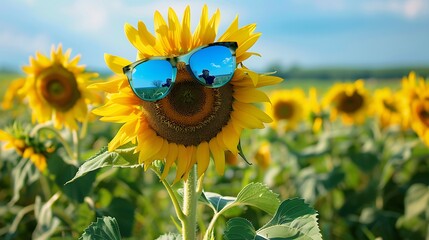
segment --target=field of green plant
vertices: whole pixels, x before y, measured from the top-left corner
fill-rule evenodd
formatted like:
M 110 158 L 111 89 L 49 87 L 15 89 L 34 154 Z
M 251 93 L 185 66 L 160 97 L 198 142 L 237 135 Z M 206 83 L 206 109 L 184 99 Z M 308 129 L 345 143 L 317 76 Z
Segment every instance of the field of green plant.
M 388 88 L 393 92 L 406 90 L 400 79 L 364 81 L 364 89 L 357 86 L 355 81 L 341 79 L 323 80 L 287 79 L 278 86 L 265 88 L 269 96 L 274 96 L 274 90 L 286 90 L 278 96 L 271 98 L 272 111 L 260 105 L 274 120 L 274 124 L 267 124 L 265 129 L 244 130 L 240 138 L 241 156 L 225 155 L 226 166 L 223 176 L 217 173 L 214 164 L 210 164 L 204 176 L 203 191 L 197 210 L 197 236 L 211 229 L 216 239 L 243 239 L 246 235 L 251 239 L 263 239 L 264 233 L 271 234 L 269 228 L 284 227 L 282 231 L 295 234 L 303 239 L 319 239 L 318 230 L 324 239 L 429 239 L 429 148 L 424 142 L 427 136 L 419 136 L 421 129 L 412 124 L 417 119 L 409 118 L 407 124 L 393 121 L 393 114 L 385 121 L 381 114 L 382 108 L 377 108 L 376 90 Z M 175 178 L 173 171 L 161 181 L 159 177 L 165 167 L 162 162 L 155 162 L 146 172 L 127 145 L 110 154 L 104 148 L 117 134 L 120 124 L 102 122 L 96 117 L 86 125 L 79 125 L 79 131 L 57 130 L 48 124 L 31 123 L 31 112 L 24 102 L 15 101 L 10 109 L 2 109 L 0 124 L 2 145 L 0 156 L 0 239 L 108 239 L 146 239 L 176 239 L 176 235 L 162 235 L 168 233 L 179 233 L 181 229 L 176 207 L 170 200 L 171 190 L 179 201 L 183 198 L 183 181 L 172 183 Z M 353 104 L 343 108 L 332 92 L 338 82 L 351 85 L 339 87 L 346 89 L 351 87 L 365 101 L 366 110 L 342 119 L 341 108 L 350 114 Z M 0 77 L 0 96 L 4 97 L 11 82 L 20 75 L 3 73 Z M 21 149 L 19 140 L 33 147 L 30 153 Z M 242 235 L 233 235 L 234 228 L 248 228 Z M 299 95 L 291 89 L 301 89 L 306 99 L 293 98 Z M 37 154 L 43 155 L 47 165 L 42 169 Z M 310 89 L 317 89 L 317 95 L 311 100 Z M 385 107 L 394 94 L 382 99 Z M 14 133 L 12 141 L 4 132 Z M 333 118 L 333 109 L 337 109 L 337 119 Z M 419 119 L 429 128 L 427 119 Z M 215 217 L 215 226 L 208 225 Z M 89 238 L 98 234 L 102 238 Z M 421 112 L 421 118 L 428 117 Z

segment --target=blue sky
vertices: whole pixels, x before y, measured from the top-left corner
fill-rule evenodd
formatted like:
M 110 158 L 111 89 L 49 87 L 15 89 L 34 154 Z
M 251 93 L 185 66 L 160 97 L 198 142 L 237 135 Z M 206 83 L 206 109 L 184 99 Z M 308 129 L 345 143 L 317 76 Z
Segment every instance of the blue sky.
M 64 48 L 73 48 L 72 56 L 79 53 L 83 56 L 80 63 L 95 69 L 106 69 L 103 57 L 104 52 L 125 57 L 131 60 L 135 59 L 135 50 L 124 36 L 123 25 L 127 22 L 136 27 L 138 19 L 144 21 L 152 31 L 154 10 L 159 10 L 163 16 L 167 16 L 168 6 L 173 7 L 181 18 L 185 6 L 189 4 L 191 8 L 192 29 L 197 25 L 203 3 L 207 3 L 211 15 L 219 7 L 221 14 L 220 34 L 222 33 L 238 13 L 240 26 L 257 22 L 257 31 L 263 34 L 252 50 L 261 54 L 263 58 L 253 57 L 244 64 L 257 70 L 273 64 L 288 66 L 297 65 L 309 67 L 333 66 L 364 67 L 408 66 L 412 65 L 429 66 L 429 1 L 425 0 L 274 0 L 258 1 L 254 0 L 240 1 L 215 0 L 203 1 L 160 1 L 78 0 L 51 1 L 31 0 L 3 0 L 0 12 L 0 67 L 18 69 L 22 66 L 28 64 L 28 57 L 38 51 L 47 54 L 52 44 L 62 43 Z

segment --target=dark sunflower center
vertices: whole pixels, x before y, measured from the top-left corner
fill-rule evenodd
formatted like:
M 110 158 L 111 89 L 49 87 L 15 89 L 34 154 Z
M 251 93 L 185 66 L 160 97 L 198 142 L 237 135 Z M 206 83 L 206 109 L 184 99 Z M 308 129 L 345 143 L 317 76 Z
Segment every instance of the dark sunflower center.
M 284 102 L 278 102 L 274 107 L 274 117 L 277 119 L 291 119 L 294 113 L 294 107 L 292 103 L 283 101 Z
M 389 101 L 385 99 L 385 100 L 382 101 L 384 107 L 391 112 L 398 112 L 397 108 L 396 107 L 392 101 Z
M 43 98 L 54 108 L 59 111 L 65 112 L 72 108 L 80 97 L 81 96 L 76 79 L 74 74 L 62 66 L 57 64 L 47 68 L 40 72 L 36 79 L 37 85 L 38 90 Z
M 202 108 L 205 104 L 204 86 L 193 81 L 194 82 L 186 81 L 188 82 L 183 82 L 176 84 L 169 94 L 168 100 L 170 105 L 174 108 L 174 110 L 183 115 L 188 115 L 190 116 L 195 114 L 202 110 Z
M 424 110 L 426 109 L 422 109 L 418 112 L 418 116 L 421 122 L 427 127 L 429 127 L 429 111 Z
M 193 145 L 196 146 L 205 141 L 209 141 L 218 134 L 230 119 L 230 114 L 232 110 L 233 94 L 232 85 L 228 84 L 220 88 L 213 89 L 205 87 L 196 82 L 186 70 L 178 72 L 176 82 L 168 96 L 161 100 L 156 102 L 142 102 L 142 106 L 147 114 L 146 116 L 151 127 L 155 130 L 157 134 L 170 142 L 187 146 Z
M 337 109 L 342 112 L 349 113 L 349 114 L 354 113 L 363 107 L 364 103 L 364 98 L 359 93 L 355 91 L 352 95 L 347 95 L 346 93 L 342 93 L 339 98 L 340 100 L 337 106 Z

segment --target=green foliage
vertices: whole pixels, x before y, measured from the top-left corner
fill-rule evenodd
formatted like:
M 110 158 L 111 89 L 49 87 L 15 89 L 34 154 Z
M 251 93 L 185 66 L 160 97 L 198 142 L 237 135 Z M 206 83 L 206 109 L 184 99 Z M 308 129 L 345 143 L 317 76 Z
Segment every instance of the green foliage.
M 123 148 L 118 148 L 113 152 L 109 152 L 106 147 L 101 148 L 99 152 L 95 155 L 89 159 L 83 164 L 79 168 L 79 169 L 72 179 L 65 183 L 68 184 L 80 178 L 93 171 L 106 167 L 130 167 L 132 168 L 142 166 L 138 162 L 137 155 L 132 153 L 136 147 L 123 146 Z
M 121 238 L 120 232 L 119 229 L 118 224 L 115 218 L 109 217 L 104 217 L 102 218 L 97 218 L 97 221 L 92 223 L 84 232 L 80 238 L 78 239 L 83 240 L 120 240 Z
M 243 218 L 234 218 L 228 221 L 224 235 L 224 239 L 230 240 L 237 239 L 312 239 L 310 240 L 322 239 L 317 222 L 317 212 L 301 199 L 296 198 L 294 199 L 287 200 L 281 203 L 274 216 L 268 223 L 256 231 L 252 224 L 247 220 Z
M 35 208 L 35 216 L 37 219 L 37 225 L 33 234 L 32 239 L 39 240 L 47 239 L 55 233 L 56 228 L 60 225 L 60 221 L 58 217 L 53 216 L 52 210 L 52 206 L 57 199 L 59 198 L 59 194 L 55 194 L 50 200 L 43 204 L 38 196 L 36 199 Z
M 244 218 L 238 217 L 234 218 L 233 218 L 228 221 L 224 232 L 224 236 L 223 236 L 225 240 L 234 240 L 251 239 L 255 239 L 256 235 L 256 232 L 251 222 Z
M 234 206 L 240 205 L 244 205 L 253 206 L 258 208 L 272 215 L 276 210 L 280 202 L 278 198 L 278 194 L 274 193 L 264 185 L 260 183 L 250 183 L 241 190 L 238 194 L 236 198 L 232 197 L 225 196 L 221 196 L 220 194 L 209 192 L 205 192 L 202 194 L 203 198 L 215 212 L 220 212 L 230 208 Z

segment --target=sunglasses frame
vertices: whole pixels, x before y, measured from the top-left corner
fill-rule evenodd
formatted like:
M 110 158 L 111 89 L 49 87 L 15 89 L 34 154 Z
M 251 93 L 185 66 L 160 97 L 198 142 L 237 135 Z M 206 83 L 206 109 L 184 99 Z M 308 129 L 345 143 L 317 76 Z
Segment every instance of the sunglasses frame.
M 176 79 L 177 71 L 177 67 L 178 63 L 184 63 L 188 71 L 195 79 L 199 83 L 207 87 L 213 88 L 211 85 L 202 83 L 198 80 L 198 76 L 195 76 L 189 63 L 189 61 L 193 54 L 203 49 L 214 46 L 224 46 L 228 48 L 231 52 L 231 56 L 236 60 L 236 50 L 238 47 L 238 42 L 215 42 L 202 46 L 198 47 L 187 53 L 182 55 L 170 57 L 162 56 L 155 56 L 147 58 L 142 59 L 132 63 L 124 67 L 123 68 L 123 72 L 127 77 L 129 83 L 132 90 L 136 96 L 145 101 L 150 101 L 152 102 L 157 101 L 167 96 L 170 91 L 174 85 Z M 135 91 L 133 87 L 131 87 L 132 77 L 133 70 L 139 65 L 150 60 L 165 60 L 171 64 L 172 68 L 172 72 L 171 85 L 168 90 L 163 97 L 159 99 L 149 100 L 140 98 L 138 94 Z M 219 86 L 214 87 L 216 88 L 221 87 L 230 81 L 229 81 Z M 234 72 L 236 68 L 234 65 Z

